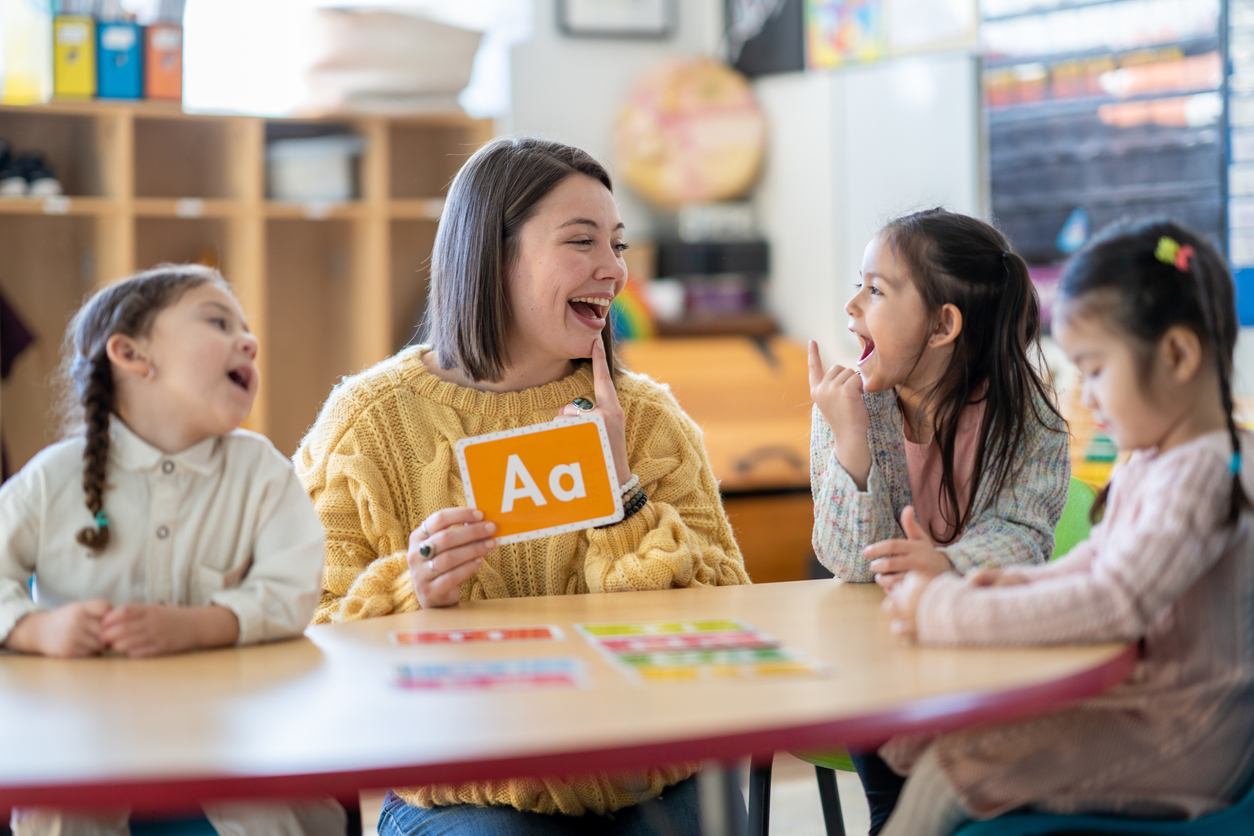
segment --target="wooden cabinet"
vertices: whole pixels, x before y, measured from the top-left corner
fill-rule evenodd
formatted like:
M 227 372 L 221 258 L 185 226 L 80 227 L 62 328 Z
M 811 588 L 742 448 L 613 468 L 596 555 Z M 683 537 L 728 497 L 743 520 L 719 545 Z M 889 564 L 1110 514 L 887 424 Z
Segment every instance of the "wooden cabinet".
M 292 453 L 336 381 L 388 356 L 412 340 L 425 303 L 428 260 L 447 185 L 467 156 L 493 135 L 492 124 L 454 113 L 398 118 L 334 116 L 289 121 L 185 114 L 175 104 L 95 102 L 0 108 L 0 136 L 19 150 L 41 150 L 55 168 L 66 194 L 58 198 L 0 198 L 0 290 L 38 339 L 20 358 L 3 386 L 0 413 L 11 465 L 16 469 L 55 437 L 50 380 L 58 363 L 62 335 L 73 312 L 95 288 L 162 261 L 215 263 L 233 285 L 260 343 L 261 390 L 247 426 L 269 436 L 284 453 Z M 358 199 L 339 203 L 288 203 L 266 199 L 265 146 L 267 139 L 323 133 L 346 129 L 365 138 L 365 151 L 357 163 Z
M 668 384 L 682 407 L 700 425 L 715 477 L 719 480 L 726 510 L 752 579 L 756 582 L 799 580 L 810 577 L 815 564 L 810 544 L 813 516 L 809 479 L 810 398 L 805 347 L 775 335 L 767 338 L 723 337 L 654 340 L 625 344 L 621 352 L 626 366 Z

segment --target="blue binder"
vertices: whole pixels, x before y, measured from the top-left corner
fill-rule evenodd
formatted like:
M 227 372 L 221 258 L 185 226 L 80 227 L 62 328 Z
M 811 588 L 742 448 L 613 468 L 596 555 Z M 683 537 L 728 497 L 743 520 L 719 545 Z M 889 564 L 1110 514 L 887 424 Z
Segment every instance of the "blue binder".
M 140 99 L 143 94 L 143 29 L 133 21 L 99 22 L 97 30 L 98 82 L 98 98 Z

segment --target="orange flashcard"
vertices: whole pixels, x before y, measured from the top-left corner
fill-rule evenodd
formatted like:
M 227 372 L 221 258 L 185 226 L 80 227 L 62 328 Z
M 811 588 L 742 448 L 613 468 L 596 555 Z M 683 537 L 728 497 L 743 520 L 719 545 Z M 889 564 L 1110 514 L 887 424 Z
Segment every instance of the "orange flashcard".
M 486 519 L 497 524 L 496 541 L 502 545 L 616 522 L 622 518 L 623 508 L 608 438 L 601 415 L 589 415 L 461 439 L 455 446 L 468 505 L 483 512 Z

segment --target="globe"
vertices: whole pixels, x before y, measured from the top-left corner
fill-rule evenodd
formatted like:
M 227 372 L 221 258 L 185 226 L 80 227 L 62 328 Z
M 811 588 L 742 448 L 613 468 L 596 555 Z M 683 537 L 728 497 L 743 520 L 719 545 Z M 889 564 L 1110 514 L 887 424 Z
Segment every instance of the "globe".
M 754 183 L 762 162 L 767 124 L 745 77 L 713 58 L 671 60 L 650 72 L 634 86 L 619 113 L 614 132 L 616 165 L 627 185 L 658 207 L 671 208 L 686 204 L 731 200 L 742 197 Z

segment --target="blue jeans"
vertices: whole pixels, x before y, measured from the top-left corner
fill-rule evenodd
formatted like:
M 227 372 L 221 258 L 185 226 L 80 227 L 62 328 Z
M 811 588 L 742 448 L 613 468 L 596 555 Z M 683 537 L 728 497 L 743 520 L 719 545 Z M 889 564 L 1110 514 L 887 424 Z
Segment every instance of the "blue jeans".
M 902 792 L 906 779 L 896 774 L 878 755 L 875 751 L 857 752 L 850 750 L 850 757 L 862 782 L 868 803 L 870 815 L 870 836 L 878 836 L 893 811 Z
M 553 815 L 521 811 L 511 807 L 459 805 L 430 808 L 411 806 L 391 792 L 387 794 L 378 823 L 378 836 L 479 836 L 486 833 L 495 836 L 637 836 L 701 836 L 697 780 L 693 777 L 665 789 L 659 797 L 604 815 L 586 814 L 582 816 Z M 737 832 L 743 832 L 743 820 Z

